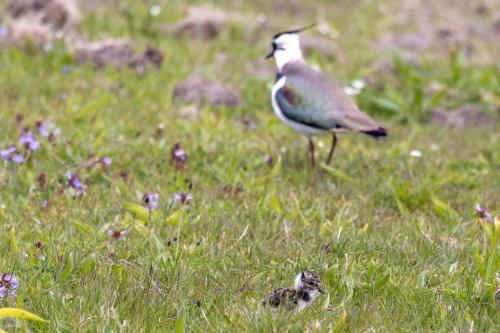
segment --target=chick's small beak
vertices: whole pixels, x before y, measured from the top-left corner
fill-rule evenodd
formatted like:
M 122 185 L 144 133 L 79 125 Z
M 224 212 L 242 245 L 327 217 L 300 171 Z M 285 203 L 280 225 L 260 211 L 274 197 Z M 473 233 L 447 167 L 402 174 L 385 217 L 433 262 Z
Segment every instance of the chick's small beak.
M 272 58 L 274 54 L 274 50 L 273 50 L 268 54 L 266 55 L 265 59 L 267 59 Z
M 323 294 L 325 294 L 325 293 L 322 289 L 318 287 L 318 291 Z

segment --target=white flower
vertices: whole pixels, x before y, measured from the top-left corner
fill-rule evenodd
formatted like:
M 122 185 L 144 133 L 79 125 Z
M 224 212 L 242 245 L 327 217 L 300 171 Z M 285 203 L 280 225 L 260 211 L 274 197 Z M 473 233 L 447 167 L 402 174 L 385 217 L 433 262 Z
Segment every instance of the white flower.
M 359 79 L 358 79 L 351 82 L 351 86 L 355 89 L 361 91 L 365 86 L 365 82 L 363 80 Z
M 359 91 L 353 88 L 354 87 L 347 86 L 349 87 L 345 87 L 344 90 L 345 93 L 350 96 L 354 96 L 360 93 L 359 92 Z
M 410 156 L 417 158 L 423 157 L 421 156 L 423 155 L 421 151 L 417 150 L 411 150 L 410 152 Z
M 318 25 L 317 28 L 320 34 L 327 35 L 331 32 L 331 29 L 329 25 L 325 23 L 322 23 Z
M 154 17 L 160 15 L 158 14 L 162 11 L 161 10 L 160 6 L 156 5 L 155 5 L 150 8 L 150 15 Z

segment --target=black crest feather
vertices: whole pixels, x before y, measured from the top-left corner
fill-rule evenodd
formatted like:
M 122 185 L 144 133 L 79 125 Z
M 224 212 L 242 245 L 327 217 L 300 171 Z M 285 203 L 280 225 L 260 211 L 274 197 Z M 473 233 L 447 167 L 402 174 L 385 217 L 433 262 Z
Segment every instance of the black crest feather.
M 294 34 L 299 33 L 314 27 L 317 25 L 315 24 L 311 24 L 304 27 L 296 29 L 286 31 L 282 32 L 279 33 L 273 36 L 273 39 L 275 39 L 281 36 L 281 35 L 288 34 Z

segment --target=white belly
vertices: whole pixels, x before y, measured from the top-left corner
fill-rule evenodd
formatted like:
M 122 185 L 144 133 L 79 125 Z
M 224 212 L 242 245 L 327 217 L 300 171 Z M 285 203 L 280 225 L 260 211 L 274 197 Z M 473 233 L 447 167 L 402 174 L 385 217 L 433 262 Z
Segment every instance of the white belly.
M 309 304 L 311 302 L 306 302 L 303 300 L 299 299 L 297 305 L 297 311 L 299 312 L 306 308 Z
M 308 126 L 291 120 L 285 117 L 276 101 L 275 96 L 278 90 L 283 87 L 286 81 L 285 76 L 276 82 L 273 88 L 272 93 L 272 105 L 275 112 L 281 121 L 296 131 L 308 137 L 312 136 L 321 135 L 325 135 L 330 132 L 324 130 Z
M 309 296 L 310 298 L 308 302 L 307 302 L 304 300 L 299 298 L 298 301 L 297 307 L 297 311 L 301 311 L 313 302 L 318 295 L 319 297 L 319 292 L 315 290 L 309 292 Z

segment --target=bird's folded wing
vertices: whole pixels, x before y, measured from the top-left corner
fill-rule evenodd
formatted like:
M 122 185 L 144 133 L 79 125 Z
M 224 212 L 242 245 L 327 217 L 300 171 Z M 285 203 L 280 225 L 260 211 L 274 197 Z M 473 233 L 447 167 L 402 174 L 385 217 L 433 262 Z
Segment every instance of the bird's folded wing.
M 325 93 L 316 89 L 303 80 L 296 80 L 287 79 L 283 87 L 278 90 L 275 95 L 276 101 L 284 116 L 290 120 L 309 126 L 316 128 L 327 130 L 344 127 L 342 119 L 342 112 L 336 112 L 334 103 L 330 99 Z
M 277 103 L 285 117 L 293 121 L 316 128 L 328 130 L 343 129 L 359 131 L 368 130 L 378 125 L 371 118 L 359 110 L 354 100 L 343 91 L 343 87 L 332 80 L 330 80 L 321 74 L 301 65 L 295 65 L 287 76 L 285 83 L 276 93 L 275 97 Z

